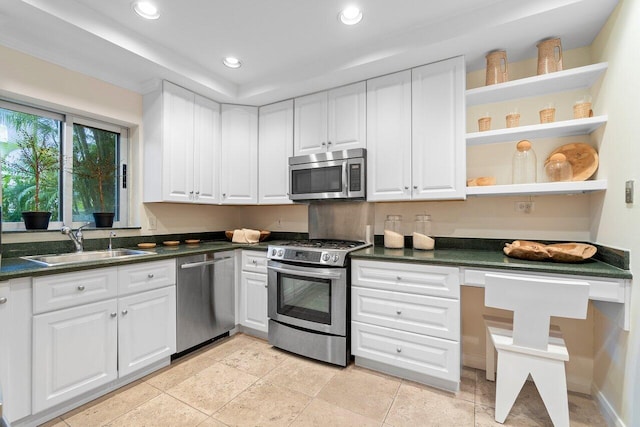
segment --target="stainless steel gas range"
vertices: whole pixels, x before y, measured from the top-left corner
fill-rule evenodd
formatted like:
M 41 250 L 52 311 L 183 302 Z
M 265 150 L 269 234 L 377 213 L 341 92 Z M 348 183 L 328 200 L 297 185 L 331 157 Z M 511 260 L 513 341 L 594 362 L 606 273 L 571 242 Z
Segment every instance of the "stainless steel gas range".
M 269 343 L 279 348 L 308 357 L 343 366 L 348 365 L 350 354 L 350 263 L 347 253 L 370 245 L 362 241 L 316 239 L 305 241 L 298 241 L 268 246 L 268 289 Z

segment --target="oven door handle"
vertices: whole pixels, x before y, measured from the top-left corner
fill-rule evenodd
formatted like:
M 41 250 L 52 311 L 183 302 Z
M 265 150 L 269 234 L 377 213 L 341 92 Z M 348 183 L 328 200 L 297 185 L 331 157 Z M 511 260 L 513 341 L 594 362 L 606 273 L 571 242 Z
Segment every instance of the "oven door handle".
M 343 277 L 343 273 L 331 273 L 333 272 L 321 273 L 313 272 L 312 269 L 304 269 L 304 271 L 300 270 L 291 269 L 272 266 L 268 266 L 268 269 L 281 273 L 294 275 L 299 276 L 305 276 L 313 278 L 324 279 L 339 279 Z

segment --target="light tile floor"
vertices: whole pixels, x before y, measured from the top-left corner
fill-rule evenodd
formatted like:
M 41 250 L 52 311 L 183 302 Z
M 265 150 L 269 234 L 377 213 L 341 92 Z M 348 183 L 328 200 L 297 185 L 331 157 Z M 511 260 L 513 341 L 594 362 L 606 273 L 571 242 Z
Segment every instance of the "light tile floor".
M 463 368 L 461 392 L 453 394 L 351 365 L 346 368 L 335 367 L 305 359 L 274 348 L 264 341 L 239 333 L 201 349 L 177 361 L 168 367 L 46 423 L 46 427 L 137 426 L 199 426 L 203 427 L 232 426 L 380 426 L 386 427 L 419 426 L 495 426 L 494 415 L 495 383 L 484 380 L 484 371 Z M 511 426 L 552 426 L 551 422 L 533 383 L 527 382 L 504 425 Z M 602 426 L 606 425 L 590 396 L 569 393 L 571 426 Z

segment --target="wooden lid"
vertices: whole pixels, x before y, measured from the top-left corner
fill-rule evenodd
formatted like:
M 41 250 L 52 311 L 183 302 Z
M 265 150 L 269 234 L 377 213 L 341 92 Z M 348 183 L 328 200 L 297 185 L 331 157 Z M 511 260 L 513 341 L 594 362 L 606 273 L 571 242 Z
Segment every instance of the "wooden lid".
M 548 160 L 550 161 L 559 162 L 561 163 L 566 162 L 567 159 L 565 155 L 561 153 L 556 153 L 552 155 L 550 155 Z
M 525 151 L 530 150 L 532 145 L 530 141 L 526 140 L 522 140 L 517 143 L 516 147 L 518 151 Z
M 595 149 L 589 145 L 584 143 L 572 143 L 561 146 L 552 152 L 545 162 L 545 165 L 551 160 L 552 156 L 559 153 L 565 156 L 567 161 L 572 165 L 573 175 L 572 181 L 583 181 L 588 179 L 594 174 L 598 167 L 599 160 L 598 155 Z

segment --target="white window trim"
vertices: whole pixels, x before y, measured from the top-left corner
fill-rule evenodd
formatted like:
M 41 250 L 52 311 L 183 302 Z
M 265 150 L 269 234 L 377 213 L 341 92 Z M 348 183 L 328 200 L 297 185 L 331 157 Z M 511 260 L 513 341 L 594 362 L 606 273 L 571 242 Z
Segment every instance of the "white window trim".
M 85 223 L 81 222 L 72 222 L 72 176 L 71 172 L 72 162 L 72 156 L 66 153 L 72 153 L 73 147 L 73 125 L 78 124 L 105 130 L 120 134 L 120 167 L 118 187 L 120 192 L 119 196 L 120 206 L 119 221 L 114 221 L 113 228 L 122 228 L 129 227 L 129 208 L 130 204 L 129 193 L 132 177 L 129 165 L 130 151 L 130 129 L 116 124 L 71 114 L 65 114 L 0 99 L 0 108 L 7 109 L 54 119 L 62 122 L 61 148 L 63 157 L 61 168 L 62 206 L 62 221 L 50 221 L 48 230 L 60 229 L 64 223 L 75 228 Z M 24 222 L 2 222 L 2 231 L 25 231 Z M 127 164 L 127 189 L 122 189 L 122 167 Z M 2 196 L 2 186 L 0 186 L 0 199 Z

